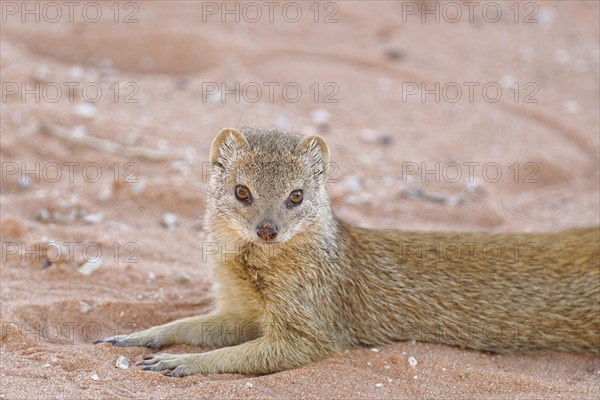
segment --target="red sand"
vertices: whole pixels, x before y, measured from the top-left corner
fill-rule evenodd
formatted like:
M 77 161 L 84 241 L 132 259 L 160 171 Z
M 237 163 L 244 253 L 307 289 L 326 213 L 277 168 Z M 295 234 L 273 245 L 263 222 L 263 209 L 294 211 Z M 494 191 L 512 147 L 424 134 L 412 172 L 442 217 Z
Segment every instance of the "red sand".
M 528 355 L 496 355 L 425 343 L 399 343 L 371 349 L 353 349 L 343 355 L 299 369 L 265 376 L 215 375 L 171 379 L 133 366 L 151 350 L 90 344 L 96 338 L 111 335 L 116 327 L 142 328 L 205 312 L 211 307 L 209 266 L 203 260 L 204 169 L 211 139 L 223 126 L 274 126 L 323 135 L 329 143 L 337 172 L 329 186 L 337 213 L 350 222 L 371 227 L 389 227 L 414 230 L 548 231 L 599 224 L 599 53 L 598 2 L 537 2 L 537 11 L 521 4 L 518 24 L 507 3 L 502 3 L 503 17 L 497 24 L 486 21 L 478 10 L 471 24 L 466 7 L 461 22 L 422 22 L 399 2 L 364 3 L 340 1 L 338 9 L 322 4 L 317 24 L 310 3 L 301 3 L 303 18 L 291 24 L 276 13 L 273 25 L 264 17 L 259 23 L 221 23 L 218 15 L 203 14 L 200 3 L 140 2 L 135 24 L 115 23 L 108 3 L 102 3 L 104 14 L 97 23 L 85 22 L 77 12 L 75 24 L 68 21 L 66 8 L 61 22 L 21 23 L 19 14 L 4 15 L 1 40 L 2 105 L 2 222 L 0 398 L 379 398 L 600 398 L 599 357 L 551 353 Z M 88 134 L 123 144 L 162 149 L 179 161 L 155 162 L 117 155 L 39 133 L 38 123 L 85 127 Z M 451 161 L 462 166 L 463 178 L 454 183 L 428 175 L 424 184 L 416 174 L 404 184 L 402 170 L 423 163 L 431 170 L 437 162 L 449 178 Z M 72 246 L 74 253 L 44 270 L 39 248 L 51 241 Z M 249 85 L 238 103 L 230 93 L 221 103 L 219 95 L 204 97 L 214 83 Z M 99 245 L 104 265 L 87 278 L 77 272 L 85 254 L 92 258 Z M 447 89 L 436 104 L 434 96 L 407 95 L 406 89 L 425 83 L 430 90 L 438 83 Z M 103 89 L 99 101 L 85 109 L 82 87 L 93 82 Z M 498 102 L 485 101 L 480 88 L 491 82 L 500 85 L 502 97 Z M 302 95 L 295 104 L 281 94 L 283 86 L 301 87 Z M 175 213 L 178 224 L 170 231 L 160 225 L 163 213 Z M 474 172 L 479 184 L 468 186 L 468 162 L 480 162 Z M 101 222 L 84 224 L 82 214 L 102 213 Z M 130 369 L 117 369 L 114 362 L 121 354 L 129 359 Z M 23 168 L 33 169 L 39 167 L 23 185 L 18 182 Z M 22 84 L 32 89 L 38 81 L 40 98 L 22 93 Z M 472 103 L 468 98 L 468 82 L 478 82 Z M 167 352 L 190 352 L 207 350 L 176 346 Z M 55 85 L 63 89 L 63 98 L 53 103 Z M 339 22 L 326 24 L 321 21 L 333 11 Z M 262 97 L 251 103 L 256 85 L 263 90 Z M 69 99 L 68 82 L 76 82 L 72 103 Z M 463 89 L 463 98 L 452 101 L 457 85 Z M 538 23 L 521 21 L 533 10 Z M 120 5 L 120 21 L 133 10 Z M 265 82 L 277 83 L 273 100 Z M 178 282 L 177 275 L 186 272 L 190 282 Z M 117 101 L 112 83 L 122 82 Z M 494 163 L 503 175 L 494 183 Z M 123 182 L 128 174 L 144 183 Z M 52 221 L 52 211 L 62 215 L 62 221 Z M 115 184 L 115 162 L 122 170 Z M 417 359 L 416 368 L 408 365 L 410 355 Z M 56 164 L 63 176 L 55 183 Z M 103 175 L 92 183 L 96 168 Z M 69 165 L 73 165 L 73 183 L 69 178 Z M 526 182 L 529 172 L 537 182 Z

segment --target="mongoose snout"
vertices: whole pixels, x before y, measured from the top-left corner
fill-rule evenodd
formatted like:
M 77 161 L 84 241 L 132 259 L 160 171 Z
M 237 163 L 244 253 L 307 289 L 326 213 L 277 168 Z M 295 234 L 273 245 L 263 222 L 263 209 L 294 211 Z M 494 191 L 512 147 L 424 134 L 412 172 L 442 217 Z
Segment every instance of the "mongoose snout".
M 258 225 L 256 231 L 258 236 L 264 240 L 264 241 L 268 241 L 273 240 L 277 237 L 278 229 L 275 223 L 269 220 L 265 220 Z

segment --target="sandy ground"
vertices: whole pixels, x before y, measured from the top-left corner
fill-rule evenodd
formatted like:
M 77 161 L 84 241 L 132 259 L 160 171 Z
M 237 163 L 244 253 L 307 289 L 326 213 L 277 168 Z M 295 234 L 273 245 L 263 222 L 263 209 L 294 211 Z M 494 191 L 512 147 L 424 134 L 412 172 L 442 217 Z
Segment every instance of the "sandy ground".
M 34 14 L 24 14 L 21 2 L 4 2 L 1 40 L 2 224 L 0 398 L 473 398 L 600 398 L 600 360 L 594 356 L 551 353 L 528 355 L 497 355 L 425 343 L 399 343 L 371 349 L 351 349 L 340 356 L 298 369 L 266 376 L 216 375 L 171 379 L 133 366 L 151 350 L 91 344 L 95 339 L 206 312 L 213 305 L 210 294 L 211 279 L 205 259 L 202 219 L 205 207 L 206 165 L 210 141 L 223 126 L 271 126 L 323 135 L 330 144 L 335 171 L 328 184 L 338 215 L 361 226 L 424 230 L 545 231 L 599 224 L 599 4 L 593 1 L 533 2 L 510 9 L 511 3 L 479 3 L 471 18 L 467 7 L 458 2 L 462 18 L 446 3 L 427 2 L 439 15 L 422 13 L 421 2 L 320 3 L 318 16 L 311 2 L 298 3 L 302 16 L 281 2 L 272 12 L 259 1 L 262 17 L 243 5 L 222 24 L 221 3 L 167 2 L 120 2 L 117 15 L 111 1 L 97 3 L 102 13 L 79 2 L 71 23 L 69 9 L 59 2 L 62 18 L 41 3 L 28 2 Z M 167 160 L 155 161 L 109 148 L 96 148 L 40 132 L 40 123 L 52 124 L 126 146 L 152 149 Z M 80 265 L 100 254 L 103 265 L 87 277 L 78 272 Z M 129 359 L 130 369 L 115 368 L 119 355 Z M 207 350 L 178 346 L 168 352 L 187 352 Z M 421 177 L 420 172 L 437 168 L 441 171 Z M 497 7 L 503 15 L 494 23 Z M 455 180 L 457 164 L 463 174 Z M 422 84 L 428 92 L 415 92 Z

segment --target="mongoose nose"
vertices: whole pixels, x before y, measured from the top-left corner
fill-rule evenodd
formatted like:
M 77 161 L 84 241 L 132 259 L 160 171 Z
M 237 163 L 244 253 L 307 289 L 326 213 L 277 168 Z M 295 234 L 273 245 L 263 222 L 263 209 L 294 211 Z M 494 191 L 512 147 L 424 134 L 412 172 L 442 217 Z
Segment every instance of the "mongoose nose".
M 278 231 L 277 232 L 277 227 L 273 222 L 267 221 L 263 221 L 263 222 L 259 224 L 256 231 L 258 236 L 264 240 L 265 241 L 267 241 L 275 239 L 277 235 Z

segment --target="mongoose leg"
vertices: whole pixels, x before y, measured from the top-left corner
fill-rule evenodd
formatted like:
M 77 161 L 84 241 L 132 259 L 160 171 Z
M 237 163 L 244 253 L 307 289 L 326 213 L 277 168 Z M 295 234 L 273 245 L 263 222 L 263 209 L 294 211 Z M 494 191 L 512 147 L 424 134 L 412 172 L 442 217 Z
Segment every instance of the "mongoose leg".
M 310 344 L 299 341 L 295 343 L 275 338 L 271 335 L 265 335 L 251 341 L 235 346 L 222 348 L 204 353 L 184 354 L 163 354 L 146 357 L 141 363 L 146 366 L 143 370 L 158 371 L 172 370 L 166 375 L 174 377 L 180 377 L 200 373 L 206 374 L 219 373 L 264 374 L 293 368 L 309 363 L 315 355 L 311 349 Z
M 127 335 L 121 335 L 101 340 L 95 343 L 108 342 L 120 347 L 143 346 L 155 349 L 174 344 L 187 344 L 197 346 L 203 346 L 218 347 L 235 345 L 256 338 L 259 333 L 257 325 L 234 314 L 222 313 L 214 313 L 201 316 L 182 319 Z

